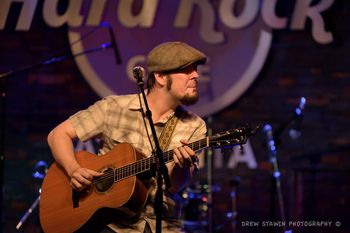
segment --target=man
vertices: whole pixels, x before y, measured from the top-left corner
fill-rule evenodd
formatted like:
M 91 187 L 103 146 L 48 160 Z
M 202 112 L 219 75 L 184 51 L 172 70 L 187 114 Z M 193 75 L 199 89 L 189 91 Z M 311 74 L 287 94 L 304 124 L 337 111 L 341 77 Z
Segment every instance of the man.
M 172 137 L 168 139 L 168 147 L 161 149 L 166 150 L 174 149 L 173 162 L 167 163 L 168 172 L 171 183 L 170 189 L 164 191 L 162 232 L 181 232 L 181 227 L 177 219 L 179 215 L 175 195 L 187 186 L 195 171 L 198 159 L 193 150 L 187 146 L 188 142 L 195 141 L 205 137 L 206 131 L 205 122 L 198 116 L 185 110 L 180 106 L 194 104 L 198 99 L 197 83 L 198 79 L 197 65 L 205 63 L 206 59 L 205 55 L 201 52 L 183 42 L 170 42 L 161 44 L 150 51 L 147 57 L 147 66 L 149 71 L 147 101 L 152 114 L 152 118 L 158 138 L 169 121 L 175 122 L 175 129 L 170 133 Z M 93 177 L 99 177 L 103 173 L 79 166 L 75 158 L 73 148 L 73 139 L 77 138 L 84 141 L 97 136 L 104 142 L 98 154 L 105 154 L 117 144 L 123 142 L 129 143 L 146 156 L 151 156 L 154 146 L 153 139 L 149 135 L 150 129 L 144 113 L 144 104 L 140 97 L 136 94 L 121 96 L 109 96 L 97 102 L 85 110 L 78 112 L 52 130 L 48 136 L 48 142 L 55 160 L 64 168 L 70 178 L 70 184 L 73 189 L 80 191 L 90 185 Z M 155 232 L 155 225 L 156 221 L 153 208 L 156 185 L 155 179 L 151 178 L 147 184 L 150 193 L 146 204 L 136 219 L 118 219 L 113 223 L 109 224 L 102 232 Z

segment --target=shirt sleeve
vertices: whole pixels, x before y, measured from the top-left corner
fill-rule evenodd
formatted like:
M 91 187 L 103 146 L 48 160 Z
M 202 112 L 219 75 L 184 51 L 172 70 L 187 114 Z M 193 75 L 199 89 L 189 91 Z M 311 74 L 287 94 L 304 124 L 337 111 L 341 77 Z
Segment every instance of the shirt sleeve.
M 97 136 L 102 133 L 105 126 L 105 119 L 106 113 L 108 106 L 108 102 L 105 98 L 101 100 L 96 102 L 85 110 L 82 110 L 73 115 L 69 118 L 72 124 L 76 131 L 78 138 L 82 141 L 86 141 L 93 137 Z

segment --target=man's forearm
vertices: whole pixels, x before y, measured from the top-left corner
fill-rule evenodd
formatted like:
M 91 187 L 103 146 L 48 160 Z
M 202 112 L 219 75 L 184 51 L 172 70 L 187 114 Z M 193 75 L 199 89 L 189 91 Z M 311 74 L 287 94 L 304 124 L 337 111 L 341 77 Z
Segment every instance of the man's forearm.
M 63 130 L 57 129 L 53 129 L 55 130 L 51 131 L 48 137 L 48 143 L 50 147 L 52 153 L 57 163 L 59 163 L 64 168 L 68 175 L 71 175 L 76 169 L 80 167 L 78 163 L 75 158 L 73 144 L 72 139 L 65 133 L 61 131 Z

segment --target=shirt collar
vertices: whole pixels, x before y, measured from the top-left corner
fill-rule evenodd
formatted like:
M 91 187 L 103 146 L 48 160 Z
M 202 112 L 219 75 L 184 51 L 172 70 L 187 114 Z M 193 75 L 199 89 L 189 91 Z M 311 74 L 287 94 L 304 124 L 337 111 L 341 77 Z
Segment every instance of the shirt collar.
M 134 111 L 141 111 L 140 103 L 139 98 L 137 93 L 131 102 L 130 101 L 129 110 Z M 156 124 L 164 124 L 173 116 L 175 112 L 174 111 L 170 113 L 165 117 L 161 120 L 155 123 Z M 142 97 L 140 95 L 141 99 L 142 106 L 145 112 L 145 109 L 146 111 L 144 101 Z

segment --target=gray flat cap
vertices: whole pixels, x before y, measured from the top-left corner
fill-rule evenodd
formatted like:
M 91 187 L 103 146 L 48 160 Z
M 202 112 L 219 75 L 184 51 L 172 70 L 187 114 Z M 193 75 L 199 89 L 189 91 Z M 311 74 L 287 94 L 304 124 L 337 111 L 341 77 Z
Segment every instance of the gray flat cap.
M 189 65 L 196 63 L 203 64 L 206 62 L 206 58 L 205 54 L 183 42 L 175 41 L 177 42 L 169 42 L 163 43 L 157 46 L 150 51 L 147 57 L 147 64 L 149 72 L 160 72 L 176 70 L 184 68 Z

